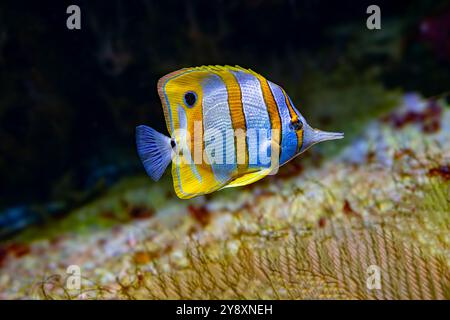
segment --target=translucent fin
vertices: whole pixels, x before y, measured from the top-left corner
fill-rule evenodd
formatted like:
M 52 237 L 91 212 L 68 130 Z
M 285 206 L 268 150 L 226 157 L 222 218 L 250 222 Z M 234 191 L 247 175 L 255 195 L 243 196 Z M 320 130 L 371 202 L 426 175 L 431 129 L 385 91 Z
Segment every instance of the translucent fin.
M 265 169 L 263 170 L 251 173 L 244 174 L 244 175 L 234 180 L 222 188 L 226 188 L 244 186 L 253 183 L 263 178 L 268 175 L 271 171 L 271 169 Z
M 138 154 L 148 175 L 155 181 L 159 180 L 160 178 L 171 161 L 172 154 L 171 139 L 168 137 L 145 125 L 141 125 L 136 128 L 136 141 Z

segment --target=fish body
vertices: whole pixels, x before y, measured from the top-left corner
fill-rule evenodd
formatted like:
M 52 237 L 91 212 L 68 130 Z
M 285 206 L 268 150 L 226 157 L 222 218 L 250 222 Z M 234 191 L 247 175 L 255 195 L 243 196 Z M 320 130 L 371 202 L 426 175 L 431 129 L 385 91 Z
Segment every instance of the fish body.
M 279 167 L 304 151 L 312 145 L 322 141 L 342 138 L 343 134 L 320 131 L 311 127 L 296 108 L 287 94 L 281 87 L 269 81 L 254 71 L 239 67 L 223 66 L 204 66 L 182 69 L 169 74 L 158 80 L 158 91 L 163 107 L 169 137 L 143 125 L 137 127 L 136 138 L 138 153 L 148 174 L 155 180 L 159 179 L 171 161 L 174 189 L 179 197 L 185 199 L 213 192 L 222 188 L 242 186 L 258 181 L 267 175 L 275 173 Z

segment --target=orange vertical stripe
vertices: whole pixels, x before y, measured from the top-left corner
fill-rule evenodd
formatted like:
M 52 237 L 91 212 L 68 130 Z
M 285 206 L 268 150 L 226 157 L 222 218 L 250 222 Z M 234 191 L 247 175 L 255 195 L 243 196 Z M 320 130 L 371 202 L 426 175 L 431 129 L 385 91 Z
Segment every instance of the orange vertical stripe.
M 272 92 L 266 79 L 260 75 L 255 73 L 255 75 L 258 79 L 260 83 L 263 94 L 264 100 L 265 101 L 271 125 L 271 129 L 273 130 L 275 129 L 277 133 L 276 135 L 272 136 L 272 142 L 279 147 L 275 150 L 278 152 L 277 156 L 279 160 L 281 149 L 281 120 L 280 115 L 278 111 L 278 107 L 274 98 Z
M 290 113 L 291 119 L 297 119 L 298 117 L 293 107 L 290 102 L 290 100 L 283 88 L 282 90 L 283 94 L 284 94 L 286 103 L 288 107 L 289 113 Z M 297 137 L 297 152 L 301 149 L 303 142 L 303 128 L 300 130 L 296 131 Z

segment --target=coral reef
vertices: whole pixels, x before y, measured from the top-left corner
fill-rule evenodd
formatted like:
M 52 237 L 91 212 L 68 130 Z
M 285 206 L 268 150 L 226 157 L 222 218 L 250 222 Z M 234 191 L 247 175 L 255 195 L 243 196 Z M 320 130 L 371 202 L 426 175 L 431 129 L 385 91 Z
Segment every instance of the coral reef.
M 426 100 L 414 95 L 406 95 L 400 107 L 370 123 L 360 135 L 331 158 L 320 159 L 320 150 L 309 152 L 306 159 L 293 161 L 277 174 L 248 187 L 225 191 L 187 201 L 174 198 L 169 179 L 158 185 L 149 183 L 147 178 L 130 178 L 123 180 L 98 199 L 92 201 L 43 229 L 30 229 L 0 247 L 0 298 L 92 299 L 97 298 L 142 299 L 450 299 L 450 133 L 450 110 L 443 100 Z M 67 290 L 67 268 L 72 264 L 81 268 L 82 285 L 80 290 Z M 379 266 L 381 274 L 381 288 L 369 290 L 366 284 L 370 265 Z

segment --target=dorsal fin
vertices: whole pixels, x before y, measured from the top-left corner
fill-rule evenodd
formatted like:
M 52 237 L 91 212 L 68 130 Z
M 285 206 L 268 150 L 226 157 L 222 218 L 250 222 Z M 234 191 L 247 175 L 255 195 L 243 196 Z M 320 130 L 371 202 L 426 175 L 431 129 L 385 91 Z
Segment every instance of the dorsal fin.
M 214 72 L 215 71 L 239 71 L 255 75 L 261 76 L 261 75 L 254 71 L 250 69 L 247 69 L 237 65 L 235 66 L 227 65 L 221 66 L 223 65 L 206 65 L 202 66 L 196 67 L 181 69 L 185 71 L 189 70 L 208 71 Z

